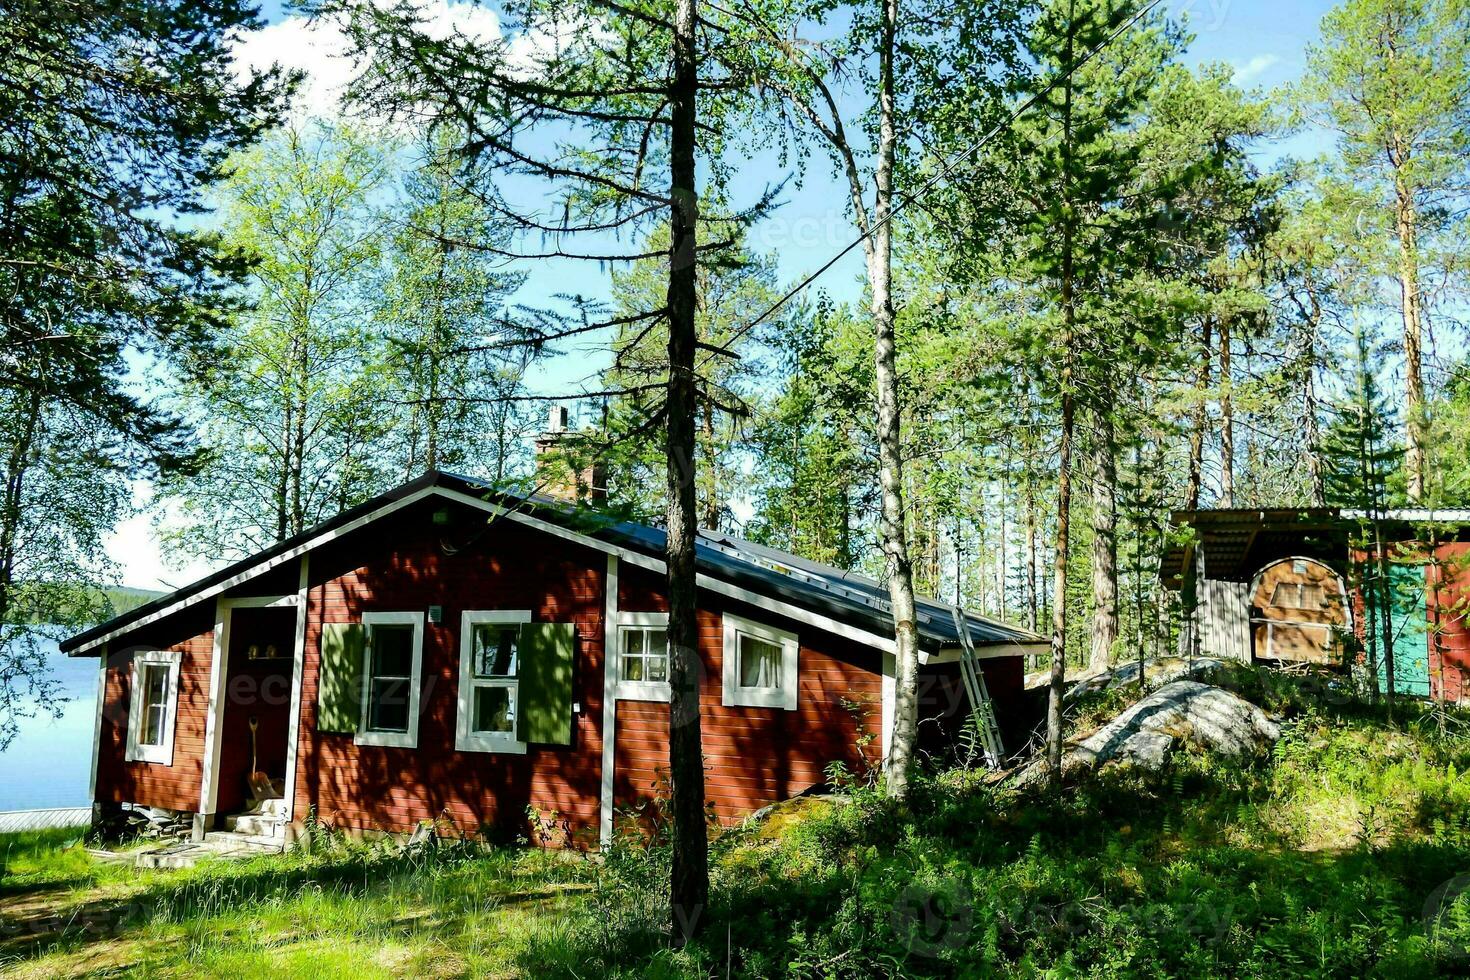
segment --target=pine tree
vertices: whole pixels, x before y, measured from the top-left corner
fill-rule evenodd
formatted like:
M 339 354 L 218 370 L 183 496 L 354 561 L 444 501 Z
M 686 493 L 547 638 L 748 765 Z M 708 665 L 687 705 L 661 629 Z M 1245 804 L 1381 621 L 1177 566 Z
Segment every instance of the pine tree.
M 1368 600 L 1365 636 L 1367 643 L 1369 684 L 1376 697 L 1379 660 L 1381 656 L 1390 706 L 1394 692 L 1395 673 L 1390 609 L 1392 604 L 1389 558 L 1384 530 L 1385 512 L 1391 503 L 1391 485 L 1402 462 L 1402 451 L 1393 439 L 1392 412 L 1378 383 L 1381 355 L 1359 323 L 1353 334 L 1352 358 L 1342 385 L 1342 392 L 1331 404 L 1321 446 L 1326 503 L 1352 510 L 1357 516 L 1357 531 L 1353 546 L 1364 557 L 1355 563 L 1355 578 Z
M 5 3 L 0 9 L 0 352 L 0 660 L 0 750 L 16 730 L 11 716 L 23 697 L 54 707 L 38 651 L 38 623 L 79 626 L 106 614 L 95 587 L 113 573 L 103 555 L 105 534 L 130 509 L 130 480 L 189 470 L 199 463 L 188 427 L 131 383 L 128 375 L 138 353 L 158 364 L 208 348 L 224 312 L 234 305 L 241 270 L 199 226 L 207 192 L 227 154 L 251 143 L 279 114 L 285 86 L 278 73 L 239 78 L 230 50 L 237 33 L 260 25 L 253 5 L 232 0 L 180 4 L 114 0 L 83 0 L 61 4 Z
M 1297 95 L 1306 118 L 1337 133 L 1344 176 L 1372 201 L 1357 223 L 1360 234 L 1393 245 L 1393 259 L 1378 270 L 1396 282 L 1399 293 L 1407 408 L 1406 478 L 1409 500 L 1422 501 L 1425 489 L 1428 420 L 1422 366 L 1434 285 L 1456 261 L 1441 239 L 1455 230 L 1453 215 L 1462 205 L 1470 157 L 1470 7 L 1460 0 L 1347 0 L 1323 18 L 1322 44 L 1309 50 L 1306 76 Z

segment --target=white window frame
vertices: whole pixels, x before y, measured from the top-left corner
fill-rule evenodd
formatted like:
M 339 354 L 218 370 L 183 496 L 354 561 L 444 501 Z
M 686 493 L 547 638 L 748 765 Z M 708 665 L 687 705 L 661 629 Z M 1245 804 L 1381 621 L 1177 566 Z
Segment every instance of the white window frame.
M 797 710 L 799 645 L 796 634 L 726 612 L 723 617 L 723 643 L 722 658 L 723 704 L 727 706 L 759 707 Z M 739 637 L 743 634 L 779 645 L 782 651 L 780 690 L 743 688 L 739 683 Z
M 462 752 L 489 752 L 511 754 L 525 754 L 526 743 L 517 739 L 514 731 L 503 733 L 479 733 L 472 731 L 475 688 L 480 687 L 506 688 L 512 692 L 512 703 L 519 709 L 518 677 L 513 675 L 506 678 L 493 680 L 475 677 L 473 667 L 474 627 L 478 625 L 520 625 L 533 621 L 530 610 L 464 610 L 461 617 L 459 682 L 457 700 L 456 750 Z
M 141 650 L 134 653 L 130 670 L 130 701 L 125 758 L 127 762 L 144 762 L 171 767 L 174 751 L 174 738 L 178 708 L 179 676 L 183 652 L 172 650 Z M 164 704 L 165 709 L 160 745 L 146 745 L 141 743 L 143 715 L 143 692 L 141 666 L 146 665 L 164 665 L 168 670 Z
M 657 628 L 667 630 L 669 618 L 667 613 L 646 612 L 640 613 L 619 613 L 617 618 L 616 645 L 609 660 L 615 681 L 615 695 L 618 699 L 663 702 L 671 700 L 671 689 L 669 681 L 634 681 L 624 680 L 621 675 L 623 652 L 623 639 L 625 632 L 637 629 Z
M 355 745 L 416 748 L 419 724 L 422 670 L 422 659 L 425 616 L 424 612 L 363 612 L 361 621 L 364 633 L 362 684 L 360 695 L 359 728 L 354 738 Z M 372 674 L 372 643 L 373 627 L 380 625 L 410 625 L 413 629 L 409 691 L 408 723 L 406 732 L 373 731 L 367 728 L 371 715 L 369 702 Z

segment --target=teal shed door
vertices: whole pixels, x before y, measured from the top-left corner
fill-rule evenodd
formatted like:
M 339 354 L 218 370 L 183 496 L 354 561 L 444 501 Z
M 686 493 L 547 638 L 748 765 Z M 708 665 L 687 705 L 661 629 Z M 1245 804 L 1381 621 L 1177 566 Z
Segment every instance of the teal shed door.
M 1430 695 L 1428 656 L 1429 637 L 1424 565 L 1392 564 L 1389 568 L 1390 592 L 1390 622 L 1392 629 L 1396 692 L 1426 698 Z M 1387 690 L 1387 666 L 1381 653 L 1378 657 L 1379 689 Z

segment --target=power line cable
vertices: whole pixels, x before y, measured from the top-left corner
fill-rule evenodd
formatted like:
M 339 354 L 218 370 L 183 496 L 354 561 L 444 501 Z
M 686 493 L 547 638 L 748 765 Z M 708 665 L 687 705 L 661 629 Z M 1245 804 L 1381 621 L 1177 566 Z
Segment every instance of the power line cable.
M 1041 90 L 1029 96 L 979 138 L 944 161 L 940 168 L 913 193 L 902 197 L 885 215 L 878 218 L 870 228 L 845 246 L 813 272 L 770 305 L 766 310 L 739 329 L 733 337 L 719 348 L 707 353 L 699 366 L 706 364 L 717 353 L 729 353 L 731 347 L 751 330 L 767 319 L 880 229 L 891 223 L 894 216 L 908 205 L 921 198 L 946 177 L 957 165 L 980 151 L 993 139 L 1010 127 L 1037 103 L 1049 95 L 1062 83 L 1087 64 L 1162 3 L 1164 0 L 1150 0 L 1081 57 L 1061 72 Z

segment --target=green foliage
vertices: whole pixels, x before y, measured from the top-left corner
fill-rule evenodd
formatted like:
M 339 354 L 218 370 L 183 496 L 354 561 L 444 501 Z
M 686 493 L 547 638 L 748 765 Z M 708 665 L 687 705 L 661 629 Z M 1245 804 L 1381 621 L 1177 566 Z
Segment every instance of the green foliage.
M 320 828 L 308 848 L 285 856 L 151 874 L 98 863 L 76 847 L 78 831 L 52 831 L 0 838 L 0 899 L 73 894 L 67 915 L 96 914 L 96 902 L 122 911 L 109 938 L 150 968 L 212 972 L 269 959 L 280 973 L 355 970 L 373 976 L 388 961 L 402 971 L 519 973 L 538 976 L 1013 976 L 1429 976 L 1454 974 L 1466 947 L 1466 911 L 1455 874 L 1470 864 L 1470 747 L 1459 725 L 1444 731 L 1429 711 L 1395 721 L 1323 679 L 1241 667 L 1224 677 L 1228 685 L 1286 715 L 1283 736 L 1270 758 L 1237 762 L 1185 750 L 1159 775 L 1108 769 L 1060 794 L 1017 794 L 967 770 L 933 771 L 915 780 L 907 804 L 886 799 L 881 787 L 853 784 L 844 800 L 791 800 L 761 822 L 723 833 L 712 846 L 713 890 L 703 938 L 680 951 L 669 948 L 668 841 L 624 834 L 601 861 L 549 850 L 496 850 L 444 824 L 438 844 L 404 849 L 397 842 L 354 843 Z M 75 927 L 20 946 L 37 972 L 70 970 L 97 937 Z M 0 938 L 0 956 L 18 951 Z
M 1341 395 L 1329 405 L 1329 417 L 1319 449 L 1323 470 L 1324 497 L 1327 504 L 1366 512 L 1375 517 L 1395 502 L 1391 487 L 1401 487 L 1402 451 L 1394 436 L 1393 417 L 1379 379 L 1383 370 L 1383 351 L 1373 344 L 1363 328 L 1356 330 L 1350 357 L 1342 363 Z
M 1440 304 L 1443 287 L 1459 277 L 1463 243 L 1461 237 L 1470 131 L 1470 12 L 1460 0 L 1347 0 L 1322 19 L 1322 45 L 1309 49 L 1306 74 L 1295 95 L 1304 117 L 1337 134 L 1336 167 L 1341 180 L 1351 186 L 1360 207 L 1345 215 L 1352 236 L 1363 242 L 1368 274 L 1397 287 L 1403 339 L 1408 496 L 1419 503 L 1426 491 L 1427 416 L 1423 365 L 1426 340 L 1430 333 L 1428 312 Z
M 1452 367 L 1441 394 L 1429 407 L 1430 424 L 1428 441 L 1430 465 L 1428 471 L 1427 499 L 1433 504 L 1452 506 L 1470 499 L 1470 363 L 1462 362 Z
M 284 89 L 279 75 L 238 77 L 230 52 L 236 32 L 259 26 L 254 7 L 229 0 L 184 5 L 108 0 L 70 4 L 7 3 L 0 14 L 0 119 L 0 363 L 0 658 L 0 751 L 15 734 L 17 717 L 60 705 L 39 647 L 64 629 L 95 620 L 101 609 L 95 590 L 115 574 L 104 557 L 104 537 L 131 509 L 130 479 L 191 470 L 196 463 L 192 432 L 129 378 L 130 370 L 207 350 L 222 310 L 235 304 L 240 265 L 221 250 L 215 237 L 190 226 L 227 152 L 249 145 L 274 116 Z
M 234 318 L 221 338 L 233 355 L 193 361 L 181 366 L 177 398 L 182 409 L 194 420 L 210 455 L 201 473 L 164 481 L 161 489 L 178 504 L 160 531 L 183 555 L 204 551 L 219 557 L 242 557 L 298 533 L 385 488 L 384 459 L 373 451 L 390 416 L 383 412 L 383 360 L 369 331 L 375 294 L 370 281 L 383 247 L 383 225 L 371 202 L 388 180 L 387 148 L 372 135 L 348 125 L 319 122 L 281 130 L 253 150 L 231 159 L 229 177 L 222 190 L 226 242 L 252 263 L 254 307 Z
M 456 154 L 448 132 L 422 139 L 425 145 L 402 179 L 399 197 L 391 203 L 385 240 L 382 293 L 375 305 L 386 350 L 383 386 L 390 394 L 397 419 L 386 440 L 405 480 L 429 469 L 470 472 L 501 482 L 507 480 L 525 453 L 519 442 L 529 425 L 514 398 L 531 354 L 512 342 L 516 329 L 504 304 L 526 276 L 504 270 L 503 246 L 509 235 L 503 218 L 479 196 L 489 181 L 483 170 Z
M 753 473 L 757 503 L 746 533 L 753 540 L 842 568 L 858 566 L 872 531 L 864 517 L 876 512 L 876 473 L 871 456 L 872 434 L 858 422 L 871 397 L 872 381 L 869 328 L 845 308 L 834 308 L 824 303 L 801 315 L 791 316 L 777 329 L 771 345 L 783 353 L 779 369 L 784 384 L 759 410 L 760 423 L 754 430 L 755 451 L 762 464 Z
M 1332 688 L 1275 673 L 1242 669 L 1233 684 L 1291 714 L 1272 759 L 1239 763 L 1185 751 L 1159 776 L 1109 770 L 1061 795 L 1017 796 L 977 783 L 961 772 L 937 772 L 917 782 L 906 808 L 859 786 L 843 804 L 806 804 L 797 821 L 730 832 L 716 846 L 711 921 L 701 942 L 675 956 L 646 952 L 663 912 L 635 918 L 626 910 L 657 903 L 659 877 L 641 878 L 641 854 L 622 854 L 606 866 L 628 903 L 622 914 L 603 906 L 572 933 L 595 972 L 636 977 L 646 968 L 688 977 L 711 971 L 743 976 L 1030 976 L 1054 972 L 1083 976 L 1319 975 L 1430 976 L 1454 966 L 1463 909 L 1451 899 L 1441 917 L 1435 958 L 1422 916 L 1427 897 L 1470 858 L 1464 803 L 1470 746 L 1462 737 L 1442 738 L 1412 722 L 1395 725 Z
M 1430 222 L 1448 217 L 1440 207 L 1463 174 L 1470 137 L 1464 118 L 1470 107 L 1470 13 L 1458 0 L 1345 0 L 1322 20 L 1322 43 L 1309 49 L 1307 73 L 1297 93 L 1301 112 L 1310 120 L 1330 127 L 1339 136 L 1341 160 L 1347 179 L 1374 194 L 1380 213 L 1392 212 L 1396 195 L 1406 191 Z M 1396 235 L 1387 216 L 1361 227 Z
M 755 254 L 743 245 L 739 226 L 701 228 L 702 237 L 713 240 L 729 239 L 729 246 L 700 266 L 697 280 L 701 302 L 695 316 L 699 342 L 709 347 L 696 361 L 697 383 L 695 414 L 696 506 L 700 527 L 729 531 L 735 523 L 732 506 L 740 497 L 749 461 L 747 427 L 751 398 L 768 372 L 769 346 L 763 342 L 768 334 L 780 335 L 787 313 L 764 329 L 753 332 L 744 329 L 776 300 L 774 256 Z M 667 361 L 668 329 L 661 317 L 648 318 L 647 311 L 661 309 L 667 291 L 668 228 L 658 228 L 645 241 L 646 256 L 611 274 L 615 316 L 629 320 L 618 327 L 609 344 L 613 362 L 602 377 L 606 397 L 597 447 L 606 463 L 609 497 L 613 504 L 657 523 L 665 511 L 665 459 L 660 428 L 647 425 L 663 397 L 668 378 Z M 715 355 L 709 349 L 728 349 L 728 353 Z

